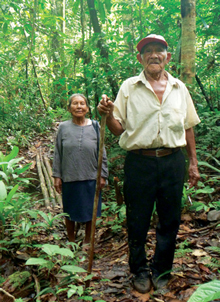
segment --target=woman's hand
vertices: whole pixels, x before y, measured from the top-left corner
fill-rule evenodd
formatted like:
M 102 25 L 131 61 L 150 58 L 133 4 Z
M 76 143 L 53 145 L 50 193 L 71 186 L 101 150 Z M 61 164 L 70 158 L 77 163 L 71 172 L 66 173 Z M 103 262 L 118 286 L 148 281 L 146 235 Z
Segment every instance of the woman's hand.
M 101 176 L 100 183 L 100 189 L 103 189 L 104 188 L 106 183 L 106 179 L 102 177 Z
M 55 177 L 54 180 L 54 186 L 56 190 L 60 195 L 62 191 L 62 182 L 61 178 Z

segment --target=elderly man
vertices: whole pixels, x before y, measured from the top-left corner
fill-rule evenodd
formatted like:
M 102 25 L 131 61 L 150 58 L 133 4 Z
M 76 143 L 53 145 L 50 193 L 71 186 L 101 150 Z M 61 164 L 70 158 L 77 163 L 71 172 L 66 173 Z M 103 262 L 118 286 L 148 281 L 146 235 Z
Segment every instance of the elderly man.
M 169 280 L 174 256 L 176 236 L 180 225 L 181 207 L 181 200 L 184 181 L 185 161 L 181 148 L 186 147 L 189 160 L 189 180 L 190 186 L 195 186 L 199 178 L 193 127 L 200 122 L 188 90 L 181 81 L 171 76 L 165 69 L 165 65 L 170 61 L 171 55 L 167 50 L 168 45 L 163 36 L 151 34 L 140 41 L 137 46 L 138 52 L 137 59 L 143 66 L 143 70 L 139 76 L 129 78 L 122 84 L 114 104 L 104 94 L 98 106 L 99 114 L 107 113 L 107 126 L 114 135 L 121 135 L 119 143 L 122 148 L 128 151 L 126 156 L 124 170 L 125 174 L 124 185 L 124 194 L 127 211 L 127 221 L 130 271 L 134 274 L 133 285 L 136 290 L 142 293 L 148 292 L 151 287 L 151 280 L 155 289 L 164 288 Z M 156 248 L 151 264 L 147 263 L 145 250 L 146 238 L 155 201 L 158 218 L 158 224 L 156 230 Z

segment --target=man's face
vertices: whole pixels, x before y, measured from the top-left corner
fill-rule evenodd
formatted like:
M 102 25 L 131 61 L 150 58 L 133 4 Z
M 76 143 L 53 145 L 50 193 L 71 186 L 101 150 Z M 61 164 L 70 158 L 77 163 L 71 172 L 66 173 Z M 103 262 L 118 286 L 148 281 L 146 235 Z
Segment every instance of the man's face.
M 141 51 L 141 53 L 138 57 L 139 62 L 142 64 L 145 70 L 148 74 L 157 74 L 164 70 L 165 66 L 169 61 L 171 57 L 171 54 L 167 52 L 165 47 L 160 43 L 156 42 L 152 42 L 143 47 Z

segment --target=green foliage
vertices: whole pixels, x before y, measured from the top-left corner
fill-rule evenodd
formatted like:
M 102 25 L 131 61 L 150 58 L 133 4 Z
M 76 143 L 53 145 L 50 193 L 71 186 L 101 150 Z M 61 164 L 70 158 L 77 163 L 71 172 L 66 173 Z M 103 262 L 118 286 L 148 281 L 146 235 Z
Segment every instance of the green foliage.
M 184 184 L 182 200 L 182 207 L 187 206 L 190 210 L 195 211 L 193 210 L 198 211 L 202 210 L 207 211 L 209 208 L 209 206 L 202 202 L 199 202 L 195 201 L 196 197 L 201 194 L 203 195 L 207 195 L 211 197 L 211 195 L 215 190 L 216 189 L 209 187 L 211 186 L 205 186 L 205 184 L 200 181 L 199 181 L 196 189 L 195 187 L 189 188 L 189 187 L 187 183 Z M 193 199 L 193 203 L 192 201 Z
M 220 201 L 215 201 L 217 202 L 213 201 L 215 202 L 210 202 L 209 205 L 210 208 L 213 208 L 218 211 L 220 210 Z
M 214 268 L 219 270 L 220 268 L 220 261 L 218 257 L 219 255 L 220 257 L 220 247 L 216 246 L 211 246 L 207 248 L 208 250 L 212 251 L 212 257 L 204 257 L 203 259 L 206 264 L 206 266 L 212 269 L 214 269 Z M 216 253 L 216 257 L 214 256 Z
M 110 227 L 113 233 L 118 233 L 122 228 L 122 223 L 125 221 L 126 217 L 126 208 L 125 204 L 123 204 L 120 206 L 118 206 L 116 202 L 111 202 L 111 201 L 106 204 L 102 204 L 102 217 L 112 217 L 112 219 L 108 219 L 107 221 L 102 221 L 102 225 L 103 224 L 109 227 Z
M 54 216 L 49 212 L 50 213 L 46 213 L 44 212 L 39 210 L 34 213 L 34 211 L 30 211 L 29 214 L 30 216 L 35 217 L 36 217 L 36 214 L 40 215 L 45 221 L 37 224 L 38 228 L 39 226 L 45 228 L 47 230 L 49 230 L 54 224 L 54 222 L 61 221 L 62 219 L 65 215 L 64 213 L 61 213 Z
M 10 230 L 12 232 L 12 236 L 13 238 L 10 243 L 11 244 L 19 244 L 21 248 L 23 247 L 27 247 L 27 246 L 31 247 L 32 245 L 30 244 L 31 242 L 32 237 L 37 234 L 36 229 L 35 231 L 31 231 L 37 228 L 35 227 L 37 226 L 33 225 L 29 220 L 28 222 L 24 220 L 22 221 L 18 225 L 14 225 Z
M 23 157 L 17 158 L 18 152 L 19 152 L 19 148 L 15 146 L 14 146 L 11 151 L 8 155 L 4 155 L 0 150 L 0 167 L 1 171 L 0 172 L 0 177 L 6 181 L 6 183 L 12 183 L 12 179 L 14 184 L 16 181 L 22 181 L 28 183 L 26 178 L 26 180 L 19 178 L 19 175 L 23 173 L 27 170 L 28 170 L 31 164 L 28 164 L 22 167 L 20 167 L 19 162 L 20 162 L 24 159 Z
M 29 183 L 29 179 L 19 176 L 28 170 L 31 164 L 29 164 L 22 166 L 19 164 L 23 157 L 17 158 L 18 153 L 19 151 L 18 147 L 14 146 L 11 152 L 7 156 L 0 152 L 0 221 L 4 227 L 6 219 L 12 218 L 16 221 L 18 221 L 20 215 L 24 209 L 24 204 L 29 200 L 29 194 L 22 192 L 18 192 L 19 184 L 26 187 Z
M 68 248 L 62 248 L 57 245 L 47 244 L 45 244 L 41 246 L 41 256 L 37 258 L 30 258 L 26 261 L 26 265 L 30 265 L 32 266 L 34 265 L 39 266 L 40 269 L 44 268 L 48 270 L 49 273 L 52 269 L 56 271 L 58 267 L 62 270 L 69 272 L 72 280 L 76 278 L 78 273 L 82 273 L 86 272 L 85 270 L 80 267 L 74 265 L 80 261 L 84 261 L 78 257 L 78 247 L 76 248 L 74 252 L 73 252 Z
M 186 239 L 185 241 L 180 243 L 178 247 L 178 249 L 176 249 L 175 254 L 175 258 L 183 258 L 181 257 L 187 258 L 187 254 L 192 253 L 192 249 L 188 247 L 190 244 Z
M 220 111 L 214 110 L 216 111 L 209 111 L 206 106 L 202 105 L 204 104 L 199 104 L 198 107 L 198 113 L 200 117 L 201 121 L 202 122 L 198 125 L 197 125 L 196 129 L 198 136 L 197 143 L 203 145 L 199 148 L 204 151 L 207 151 L 207 148 L 212 151 L 212 155 L 218 157 L 219 157 L 218 150 L 219 146 L 218 142 L 220 138 L 220 128 L 218 124 L 220 120 Z
M 220 280 L 214 280 L 207 283 L 200 285 L 197 289 L 189 299 L 188 302 L 208 302 L 220 298 Z
M 86 270 L 74 264 L 84 261 L 84 258 L 79 257 L 78 245 L 74 243 L 75 249 L 73 252 L 68 248 L 61 248 L 57 245 L 45 244 L 41 246 L 42 253 L 40 257 L 36 258 L 31 258 L 26 261 L 26 265 L 35 266 L 39 266 L 39 269 L 45 269 L 49 272 L 53 270 L 54 275 L 58 271 L 64 272 L 63 271 L 68 273 L 68 275 L 64 274 L 60 282 L 60 286 L 48 287 L 44 288 L 40 293 L 38 293 L 37 297 L 44 294 L 49 293 L 53 293 L 57 297 L 63 291 L 67 291 L 68 299 L 74 295 L 81 296 L 84 294 L 88 293 L 88 290 L 84 290 L 83 285 L 77 285 L 79 274 L 85 274 Z M 85 281 L 93 277 L 90 275 L 83 278 Z M 67 285 L 68 283 L 68 287 L 62 287 Z M 70 284 L 75 282 L 76 284 Z

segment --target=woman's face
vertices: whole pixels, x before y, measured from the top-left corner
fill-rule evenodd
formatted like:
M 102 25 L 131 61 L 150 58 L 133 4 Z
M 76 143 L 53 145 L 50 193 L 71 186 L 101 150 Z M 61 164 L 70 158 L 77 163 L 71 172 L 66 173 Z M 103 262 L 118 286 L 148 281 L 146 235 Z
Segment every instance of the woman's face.
M 69 108 L 69 110 L 73 117 L 79 118 L 82 117 L 86 117 L 84 116 L 88 113 L 89 109 L 87 106 L 86 102 L 83 97 L 79 96 L 77 96 L 72 99 L 71 104 Z

